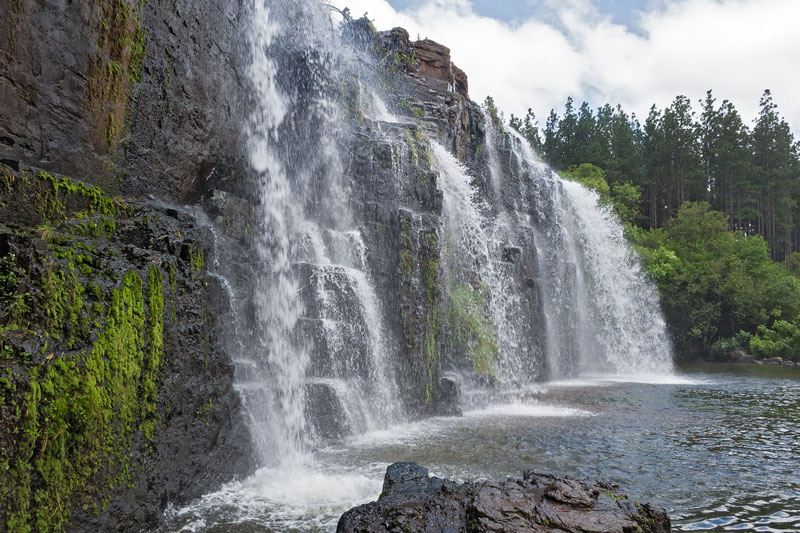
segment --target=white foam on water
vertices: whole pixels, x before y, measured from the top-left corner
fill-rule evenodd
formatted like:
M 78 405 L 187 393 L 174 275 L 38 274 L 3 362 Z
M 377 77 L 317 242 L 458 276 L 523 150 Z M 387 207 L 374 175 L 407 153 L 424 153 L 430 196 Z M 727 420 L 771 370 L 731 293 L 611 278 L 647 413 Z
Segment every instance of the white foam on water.
M 434 417 L 414 422 L 399 424 L 383 429 L 368 432 L 355 436 L 346 442 L 346 446 L 367 447 L 402 442 L 408 445 L 414 445 L 419 441 L 424 441 L 431 436 L 463 423 L 463 417 L 455 416 L 451 417 Z
M 713 384 L 710 380 L 675 374 L 654 374 L 642 373 L 640 374 L 585 374 L 575 378 L 555 380 L 543 383 L 544 388 L 570 388 L 593 387 L 604 387 L 624 383 L 641 384 L 664 385 L 688 385 Z
M 470 426 L 474 419 L 487 419 L 493 417 L 575 417 L 596 416 L 591 412 L 586 410 L 550 404 L 523 402 L 511 402 L 491 405 L 487 407 L 464 412 L 463 416 L 436 417 L 409 423 L 395 425 L 385 429 L 369 432 L 355 436 L 342 444 L 345 448 L 352 447 L 368 448 L 375 446 L 401 444 L 412 447 L 423 446 L 435 436 L 461 426 Z M 332 447 L 325 451 L 332 451 Z
M 206 495 L 185 507 L 168 511 L 167 515 L 174 524 L 186 520 L 181 526 L 181 531 L 197 531 L 215 527 L 233 526 L 244 523 L 282 530 L 331 530 L 342 513 L 352 507 L 376 499 L 381 485 L 381 476 L 341 471 L 327 471 L 318 465 L 304 467 L 280 468 L 262 468 L 245 480 L 228 483 L 217 491 Z
M 708 384 L 712 383 L 705 379 L 696 378 L 675 374 L 659 374 L 642 373 L 638 374 L 623 374 L 601 375 L 590 375 L 584 376 L 585 380 L 597 382 L 602 384 L 625 383 L 650 384 L 657 385 L 687 385 Z
M 482 417 L 585 417 L 596 416 L 592 412 L 580 409 L 573 408 L 548 404 L 514 403 L 509 404 L 495 405 L 487 408 L 465 413 L 465 417 L 475 418 Z

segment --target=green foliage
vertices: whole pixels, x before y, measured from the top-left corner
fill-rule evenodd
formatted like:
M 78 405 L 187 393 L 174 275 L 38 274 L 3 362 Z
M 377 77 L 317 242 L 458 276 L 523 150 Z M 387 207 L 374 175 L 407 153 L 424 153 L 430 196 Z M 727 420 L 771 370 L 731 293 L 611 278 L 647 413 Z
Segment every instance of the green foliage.
M 754 355 L 765 358 L 779 356 L 785 359 L 791 359 L 796 361 L 800 361 L 800 326 L 797 321 L 791 322 L 784 320 L 776 320 L 770 328 L 765 325 L 759 325 L 756 334 L 752 336 L 749 345 L 750 350 Z
M 789 272 L 796 277 L 800 277 L 800 252 L 794 252 L 785 259 L 784 265 Z
M 204 256 L 202 248 L 198 247 L 190 247 L 189 249 L 190 263 L 193 273 L 197 273 L 201 272 L 204 265 Z
M 401 52 L 394 52 L 391 63 L 391 67 L 394 72 L 403 71 L 410 71 L 415 65 L 417 60 L 415 51 L 413 51 L 409 54 Z
M 640 213 L 639 206 L 641 199 L 641 188 L 629 182 L 618 182 L 611 186 L 611 200 L 614 211 L 623 223 L 632 225 L 640 223 Z
M 588 163 L 570 166 L 568 170 L 560 173 L 563 178 L 580 183 L 586 187 L 598 193 L 601 203 L 610 207 L 623 223 L 631 225 L 639 220 L 639 204 L 641 193 L 640 188 L 628 182 L 619 182 L 610 187 L 607 181 L 605 172 L 595 165 Z
M 163 276 L 159 268 L 154 265 L 149 268 L 148 275 L 148 289 L 147 294 L 148 310 L 147 331 L 148 347 L 141 371 L 142 394 L 143 400 L 141 404 L 141 423 L 140 427 L 148 440 L 152 440 L 157 419 L 156 411 L 158 395 L 157 380 L 161 359 L 163 355 L 163 312 L 164 308 L 163 287 Z
M 732 337 L 722 337 L 713 342 L 710 349 L 710 354 L 714 359 L 723 360 L 727 359 L 734 351 L 740 351 L 747 352 L 750 350 L 751 334 L 745 331 L 741 331 Z
M 509 121 L 510 126 L 523 136 L 536 153 L 541 153 L 543 148 L 542 141 L 537 121 L 534 112 L 528 108 L 525 118 L 521 119 L 513 114 L 511 114 Z
M 30 309 L 30 293 L 20 292 L 19 289 L 21 283 L 22 271 L 17 264 L 17 256 L 13 253 L 9 252 L 7 255 L 0 258 L 0 324 L 4 321 L 8 324 L 7 329 L 15 329 L 21 326 L 20 322 Z
M 686 201 L 704 201 L 726 215 L 729 228 L 749 235 L 757 234 L 766 239 L 772 260 L 782 260 L 794 252 L 800 251 L 800 206 L 800 145 L 795 139 L 787 122 L 778 113 L 770 92 L 766 90 L 760 101 L 760 111 L 752 129 L 748 128 L 732 103 L 726 100 L 718 104 L 709 90 L 698 116 L 687 97 L 679 95 L 664 109 L 652 107 L 643 124 L 634 117 L 627 115 L 620 106 L 603 105 L 593 112 L 584 101 L 577 110 L 572 98 L 567 98 L 561 117 L 552 109 L 546 123 L 540 151 L 547 162 L 559 171 L 586 163 L 602 168 L 613 195 L 630 196 L 613 190 L 618 183 L 629 183 L 640 190 L 639 200 L 625 202 L 628 208 L 636 207 L 636 213 L 619 213 L 622 219 L 646 228 L 664 227 Z M 513 116 L 511 124 L 528 138 L 532 146 L 537 144 L 532 126 Z
M 792 320 L 800 314 L 800 281 L 770 259 L 765 241 L 757 236 L 746 236 L 729 231 L 725 215 L 710 209 L 709 204 L 687 202 L 682 206 L 677 215 L 664 230 L 652 230 L 640 236 L 638 243 L 645 267 L 658 286 L 666 315 L 680 347 L 707 352 L 718 337 L 729 338 L 741 330 L 753 333 L 758 328 L 782 317 Z M 728 347 L 718 344 L 716 352 Z
M 567 171 L 562 172 L 561 175 L 566 179 L 578 182 L 587 187 L 597 192 L 601 199 L 607 202 L 610 200 L 610 188 L 606 180 L 602 169 L 594 165 L 587 163 L 581 163 L 583 164 L 570 166 Z
M 474 289 L 469 284 L 461 284 L 450 291 L 450 306 L 448 319 L 455 349 L 464 351 L 470 357 L 475 373 L 494 375 L 495 371 L 494 365 L 497 358 L 499 349 L 491 322 L 483 318 L 483 310 L 485 306 L 485 299 L 482 293 Z
M 490 116 L 495 125 L 499 130 L 502 134 L 504 131 L 504 122 L 505 122 L 502 111 L 498 110 L 492 97 L 487 95 L 483 104 Z
M 30 182 L 20 184 L 19 192 L 26 195 L 30 189 L 34 199 L 34 206 L 47 226 L 66 224 L 64 229 L 73 235 L 94 237 L 111 236 L 116 229 L 115 218 L 129 214 L 130 210 L 120 199 L 108 196 L 100 189 L 63 176 L 57 177 L 45 172 L 38 172 Z

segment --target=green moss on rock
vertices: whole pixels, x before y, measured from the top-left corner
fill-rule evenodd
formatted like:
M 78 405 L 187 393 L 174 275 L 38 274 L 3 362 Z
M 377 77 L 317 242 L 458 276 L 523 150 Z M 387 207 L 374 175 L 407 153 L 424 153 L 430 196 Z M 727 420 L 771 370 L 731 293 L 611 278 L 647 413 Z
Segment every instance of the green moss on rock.
M 471 360 L 474 371 L 481 374 L 494 375 L 495 371 L 494 365 L 497 358 L 499 349 L 491 322 L 484 318 L 485 298 L 482 292 L 467 284 L 461 284 L 450 291 L 450 306 L 448 316 L 448 324 L 454 347 L 459 351 L 467 354 Z
M 152 440 L 158 421 L 159 373 L 163 352 L 164 276 L 159 261 L 121 271 L 113 252 L 96 249 L 105 245 L 114 232 L 74 232 L 77 221 L 108 219 L 111 224 L 131 214 L 129 207 L 93 188 L 73 180 L 43 173 L 12 175 L 9 187 L 0 195 L 4 201 L 20 196 L 19 210 L 27 202 L 35 201 L 36 216 L 20 217 L 8 210 L 0 220 L 0 240 L 8 250 L 0 259 L 0 449 L 1 529 L 14 533 L 63 531 L 67 526 L 75 506 L 102 511 L 115 489 L 130 484 L 139 465 L 133 461 L 132 443 Z M 46 223 L 36 228 L 25 224 Z
M 7 507 L 7 528 L 13 532 L 40 531 L 61 531 L 68 521 L 71 507 L 76 504 L 88 504 L 102 508 L 109 487 L 129 482 L 134 465 L 130 459 L 130 444 L 135 431 L 141 431 L 150 440 L 157 420 L 158 370 L 163 349 L 162 332 L 162 274 L 156 265 L 148 271 L 148 289 L 145 297 L 141 276 L 130 270 L 123 275 L 120 286 L 110 291 L 104 323 L 94 334 L 96 340 L 84 349 L 55 356 L 49 354 L 26 370 L 26 376 L 18 380 L 26 392 L 20 400 L 16 425 L 20 429 L 16 451 L 4 450 L 2 460 L 8 466 L 3 485 L 12 488 Z M 68 268 L 58 274 L 48 276 L 47 283 L 58 307 L 48 317 L 51 336 L 59 327 L 65 335 L 82 323 L 79 315 L 93 313 L 80 297 L 82 291 L 74 273 Z M 74 343 L 74 335 L 67 340 L 67 347 Z

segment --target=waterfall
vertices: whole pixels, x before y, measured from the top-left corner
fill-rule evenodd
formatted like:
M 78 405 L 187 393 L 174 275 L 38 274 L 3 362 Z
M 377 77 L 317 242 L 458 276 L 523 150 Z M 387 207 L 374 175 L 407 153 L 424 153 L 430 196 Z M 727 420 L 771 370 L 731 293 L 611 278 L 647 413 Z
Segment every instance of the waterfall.
M 668 373 L 672 371 L 671 349 L 654 284 L 646 277 L 632 248 L 625 240 L 621 223 L 607 206 L 602 205 L 597 194 L 577 183 L 564 180 L 538 160 L 526 140 L 513 130 L 507 134 L 509 149 L 515 161 L 510 172 L 518 172 L 531 194 L 523 195 L 521 208 L 527 212 L 533 228 L 536 254 L 536 267 L 544 324 L 545 358 L 550 377 L 554 379 L 584 374 L 623 374 Z M 495 143 L 490 143 L 488 150 L 495 159 Z M 494 130 L 493 122 L 486 120 L 487 130 Z
M 455 346 L 471 357 L 476 372 L 493 374 L 501 389 L 520 389 L 543 378 L 558 379 L 585 374 L 622 374 L 665 373 L 672 370 L 670 347 L 655 288 L 643 273 L 635 253 L 624 239 L 622 226 L 610 210 L 601 204 L 597 194 L 576 183 L 565 181 L 537 159 L 524 139 L 513 133 L 502 133 L 489 113 L 483 110 L 486 135 L 485 166 L 489 183 L 485 186 L 438 143 L 432 143 L 443 196 L 443 269 L 451 310 L 473 314 L 470 327 L 479 329 L 469 346 Z M 531 279 L 537 290 L 527 295 L 519 271 L 525 269 L 525 257 L 514 257 L 527 247 L 535 249 Z M 531 301 L 535 300 L 540 321 L 533 329 L 518 319 L 530 314 Z M 490 365 L 475 357 L 491 357 Z
M 276 530 L 306 529 L 310 516 L 326 515 L 319 529 L 329 528 L 333 510 L 373 496 L 370 480 L 339 463 L 337 454 L 357 442 L 351 438 L 431 414 L 452 413 L 472 406 L 469 393 L 475 391 L 476 404 L 496 393 L 524 399 L 539 382 L 590 374 L 666 373 L 671 370 L 670 349 L 656 294 L 626 242 L 620 224 L 594 193 L 561 178 L 541 163 L 521 136 L 505 131 L 489 113 L 462 99 L 441 79 L 446 97 L 427 86 L 413 90 L 400 83 L 397 96 L 381 92 L 389 74 L 339 41 L 320 3 L 304 0 L 253 0 L 248 32 L 254 107 L 247 128 L 249 163 L 256 178 L 250 192 L 254 201 L 248 265 L 229 265 L 215 257 L 212 272 L 230 299 L 231 345 L 236 365 L 236 385 L 243 402 L 260 469 L 249 479 L 231 483 L 177 514 L 226 521 L 229 507 L 233 515 Z M 443 146 L 452 146 L 448 122 L 455 113 L 453 101 L 464 111 L 458 127 L 470 128 L 477 137 L 468 167 Z M 437 412 L 438 404 L 459 403 L 459 394 L 441 377 L 455 376 L 463 384 L 459 407 Z M 381 456 L 370 463 L 381 477 Z
M 255 107 L 248 127 L 250 163 L 258 178 L 255 238 L 256 278 L 251 296 L 254 306 L 253 339 L 242 347 L 237 358 L 236 384 L 242 396 L 261 465 L 302 465 L 308 461 L 308 452 L 323 441 L 382 427 L 399 418 L 393 363 L 389 360 L 393 342 L 383 324 L 383 309 L 370 279 L 365 242 L 349 204 L 349 184 L 343 170 L 337 141 L 343 112 L 330 95 L 320 72 L 330 73 L 334 46 L 323 39 L 333 33 L 319 6 L 293 2 L 283 3 L 254 0 L 250 31 L 252 61 L 249 73 L 255 92 Z M 297 77 L 306 87 L 305 101 L 283 85 Z M 298 18 L 311 27 L 293 34 Z M 300 72 L 285 71 L 299 66 Z
M 521 321 L 529 304 L 523 289 L 516 287 L 512 270 L 513 266 L 504 255 L 513 247 L 513 226 L 507 213 L 502 209 L 493 217 L 488 203 L 480 198 L 475 178 L 439 143 L 432 144 L 443 195 L 443 241 L 445 245 L 442 264 L 446 288 L 450 302 L 450 320 L 467 322 L 451 324 L 455 331 L 456 349 L 466 351 L 475 372 L 492 375 L 505 388 L 522 388 L 525 382 L 530 383 L 538 378 L 537 364 L 540 359 L 530 345 L 536 334 Z M 502 177 L 499 170 L 491 172 L 491 191 L 500 194 L 499 182 Z
M 302 217 L 302 204 L 292 197 L 298 187 L 274 145 L 289 107 L 288 99 L 276 85 L 277 68 L 268 53 L 280 29 L 263 1 L 255 0 L 250 34 L 252 59 L 250 77 L 256 91 L 256 105 L 250 123 L 250 161 L 259 178 L 258 192 L 261 202 L 257 216 L 258 230 L 255 241 L 259 269 L 253 296 L 256 314 L 255 321 L 257 344 L 240 357 L 251 364 L 237 367 L 237 382 L 251 421 L 250 426 L 262 464 L 272 462 L 299 463 L 304 451 L 303 436 L 305 432 L 303 379 L 309 356 L 303 343 L 292 343 L 292 334 L 304 310 L 302 301 L 296 297 L 299 285 L 292 272 L 291 258 L 295 241 L 293 229 Z
M 602 206 L 596 193 L 575 182 L 562 181 L 565 198 L 563 216 L 572 219 L 572 245 L 578 249 L 582 282 L 579 301 L 584 307 L 582 319 L 591 325 L 591 344 L 582 347 L 580 369 L 585 372 L 609 370 L 619 372 L 640 374 L 651 373 L 663 373 L 672 369 L 670 345 L 666 332 L 666 326 L 659 308 L 657 291 L 653 283 L 647 279 L 631 246 L 626 242 L 621 224 L 608 207 Z

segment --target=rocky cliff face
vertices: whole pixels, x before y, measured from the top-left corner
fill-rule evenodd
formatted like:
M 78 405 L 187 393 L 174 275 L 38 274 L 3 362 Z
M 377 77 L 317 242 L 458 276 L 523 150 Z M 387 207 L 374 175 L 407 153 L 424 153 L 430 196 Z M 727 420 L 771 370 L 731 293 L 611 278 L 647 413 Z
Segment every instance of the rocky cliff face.
M 451 62 L 449 48 L 429 40 L 411 41 L 403 28 L 377 33 L 363 19 L 350 22 L 344 31 L 359 49 L 371 51 L 363 65 L 351 66 L 356 75 L 386 89 L 387 106 L 397 115 L 392 121 L 373 116 L 346 85 L 341 98 L 348 102 L 353 126 L 341 140 L 341 154 L 348 154 L 343 171 L 353 192 L 352 205 L 367 243 L 370 274 L 383 301 L 396 303 L 385 310 L 385 319 L 399 345 L 399 378 L 404 408 L 411 415 L 457 412 L 457 388 L 447 374 L 453 372 L 482 388 L 496 381 L 492 361 L 477 361 L 482 335 L 494 327 L 487 315 L 488 299 L 474 266 L 458 287 L 444 278 L 443 265 L 454 252 L 443 219 L 443 173 L 434 160 L 433 143 L 440 143 L 453 153 L 478 184 L 479 201 L 494 213 L 516 209 L 525 180 L 507 135 L 489 135 L 487 130 L 498 126 L 488 121 L 482 109 L 467 96 L 467 76 Z M 532 375 L 544 376 L 541 335 L 531 334 L 542 327 L 537 286 L 532 229 L 522 226 L 487 260 L 496 263 L 512 289 L 524 297 L 514 316 L 509 317 L 523 343 L 517 350 L 531 354 Z M 492 186 L 488 149 L 497 154 L 498 169 L 506 178 L 500 189 Z M 490 347 L 486 359 L 496 357 L 497 345 Z
M 0 486 L 3 494 L 0 521 L 9 531 L 116 530 L 158 523 L 165 504 L 198 497 L 207 486 L 248 471 L 249 436 L 240 423 L 238 396 L 232 391 L 233 365 L 214 335 L 216 322 L 209 297 L 203 244 L 209 234 L 188 212 L 125 201 L 73 180 L 24 167 L 18 173 L 0 168 L 0 354 L 0 422 Z
M 212 235 L 199 212 L 170 205 L 200 199 L 210 182 L 222 183 L 234 173 L 245 176 L 240 108 L 245 104 L 238 25 L 243 12 L 242 3 L 102 0 L 87 2 L 5 2 L 0 23 L 0 247 L 0 489 L 0 531 L 127 530 L 148 527 L 160 521 L 165 505 L 187 501 L 217 484 L 251 470 L 250 437 L 241 420 L 239 397 L 233 389 L 234 368 L 216 327 L 222 300 L 208 271 Z M 244 225 L 229 228 L 231 235 L 242 235 Z
M 239 32 L 244 10 L 242 2 L 141 0 L 94 0 L 90 2 L 45 3 L 13 0 L 6 2 L 0 28 L 0 98 L 0 160 L 12 168 L 28 165 L 69 176 L 100 186 L 110 193 L 137 196 L 150 194 L 167 201 L 179 202 L 198 197 L 208 181 L 220 181 L 234 169 L 243 170 L 242 119 L 247 100 L 240 47 L 247 46 Z

